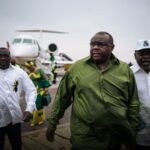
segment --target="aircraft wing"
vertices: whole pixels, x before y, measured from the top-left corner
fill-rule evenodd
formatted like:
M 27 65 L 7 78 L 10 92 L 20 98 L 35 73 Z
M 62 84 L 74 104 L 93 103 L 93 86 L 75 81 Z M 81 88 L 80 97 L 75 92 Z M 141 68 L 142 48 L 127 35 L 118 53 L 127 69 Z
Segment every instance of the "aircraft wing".
M 65 34 L 69 33 L 68 32 L 56 31 L 51 30 L 47 30 L 41 29 L 42 30 L 38 29 L 35 29 L 31 30 L 16 30 L 16 32 L 39 32 L 52 33 Z

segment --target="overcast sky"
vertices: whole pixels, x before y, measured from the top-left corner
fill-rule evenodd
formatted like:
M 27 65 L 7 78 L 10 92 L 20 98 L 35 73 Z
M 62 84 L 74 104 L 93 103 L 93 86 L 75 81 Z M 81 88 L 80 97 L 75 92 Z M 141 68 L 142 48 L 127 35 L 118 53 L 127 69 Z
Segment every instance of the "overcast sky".
M 134 61 L 133 52 L 135 48 L 136 43 L 138 39 L 150 38 L 150 0 L 0 0 L 0 46 L 4 46 L 7 41 L 11 42 L 14 36 L 21 34 L 14 31 L 16 30 L 23 29 L 40 29 L 56 30 L 61 31 L 68 32 L 68 34 L 43 34 L 41 44 L 45 49 L 49 43 L 56 43 L 58 47 L 59 51 L 65 52 L 75 60 L 89 55 L 89 43 L 92 36 L 97 32 L 102 31 L 106 31 L 110 33 L 114 37 L 114 41 L 115 45 L 114 54 L 119 58 L 127 62 Z M 39 39 L 40 34 L 31 33 L 32 36 Z

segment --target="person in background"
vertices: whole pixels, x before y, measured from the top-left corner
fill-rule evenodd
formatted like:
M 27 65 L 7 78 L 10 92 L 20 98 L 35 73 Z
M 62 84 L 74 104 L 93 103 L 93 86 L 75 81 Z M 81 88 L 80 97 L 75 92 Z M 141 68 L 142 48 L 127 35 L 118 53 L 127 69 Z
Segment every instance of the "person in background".
M 140 118 L 141 116 L 140 130 L 137 135 L 137 143 L 136 150 L 150 150 L 150 40 L 148 39 L 143 39 L 138 41 L 136 47 L 134 55 L 135 57 L 136 63 L 134 63 L 131 67 L 134 73 L 137 85 L 140 102 Z
M 13 57 L 11 57 L 11 64 L 15 66 L 16 64 L 16 59 Z
M 76 62 L 67 70 L 60 83 L 52 108 L 51 113 L 48 119 L 48 126 L 46 132 L 46 137 L 48 141 L 53 142 L 54 140 L 55 131 L 59 122 L 60 118 L 62 118 L 66 109 L 72 104 L 71 123 L 70 125 L 71 129 L 71 136 L 72 150 L 120 150 L 123 142 L 129 150 L 133 150 L 135 144 L 136 138 L 136 134 L 138 130 L 139 126 L 139 102 L 136 85 L 133 73 L 128 64 L 123 62 L 116 58 L 112 52 L 114 47 L 113 37 L 109 33 L 105 32 L 97 32 L 92 38 L 90 42 L 90 56 L 86 57 Z
M 21 67 L 16 63 L 16 61 L 15 57 L 11 57 L 11 64 L 17 67 Z
M 55 84 L 56 84 L 57 80 L 57 71 L 56 73 L 57 67 L 57 63 L 56 62 L 52 64 L 52 71 L 51 71 L 53 75 L 53 78 L 52 83 Z
M 56 84 L 57 80 L 56 81 L 57 77 L 57 71 L 56 73 L 57 67 L 57 63 L 55 61 L 55 57 L 53 53 L 50 53 L 51 69 L 51 71 L 53 75 L 52 82 L 54 84 Z
M 38 109 L 33 112 L 33 116 L 31 126 L 35 126 L 36 124 L 40 125 L 43 124 L 46 119 L 45 112 L 43 104 L 43 99 L 45 95 L 49 96 L 49 102 L 51 98 L 49 93 L 48 90 L 48 89 L 50 86 L 51 85 L 46 75 L 42 69 L 36 66 L 34 62 L 30 61 L 29 61 L 25 63 L 25 68 L 26 66 L 29 71 L 29 76 L 35 85 L 37 89 L 38 95 L 37 94 L 36 104 L 36 108 Z
M 25 71 L 15 66 L 11 65 L 11 58 L 9 49 L 2 47 L 0 47 L 0 150 L 4 150 L 5 139 L 5 135 L 7 134 L 11 144 L 12 148 L 12 150 L 20 150 L 22 149 L 21 130 L 21 124 L 24 120 L 24 122 L 28 122 L 32 117 L 32 113 L 35 108 L 35 104 L 36 96 L 37 94 L 36 89 L 33 83 Z M 26 108 L 22 114 L 22 110 L 19 105 L 20 97 L 22 91 L 24 91 L 25 92 Z

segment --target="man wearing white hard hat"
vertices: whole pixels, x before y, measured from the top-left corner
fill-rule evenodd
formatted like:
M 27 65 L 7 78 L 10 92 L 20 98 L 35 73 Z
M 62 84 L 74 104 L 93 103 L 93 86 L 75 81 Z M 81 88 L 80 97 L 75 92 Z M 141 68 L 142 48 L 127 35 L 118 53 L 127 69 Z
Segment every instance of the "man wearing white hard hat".
M 141 115 L 140 131 L 138 132 L 137 139 L 137 143 L 136 150 L 150 150 L 150 40 L 146 39 L 143 39 L 138 41 L 136 47 L 134 55 L 135 55 L 136 63 L 130 68 L 133 70 L 137 84 L 139 98 L 140 100 L 140 117 Z

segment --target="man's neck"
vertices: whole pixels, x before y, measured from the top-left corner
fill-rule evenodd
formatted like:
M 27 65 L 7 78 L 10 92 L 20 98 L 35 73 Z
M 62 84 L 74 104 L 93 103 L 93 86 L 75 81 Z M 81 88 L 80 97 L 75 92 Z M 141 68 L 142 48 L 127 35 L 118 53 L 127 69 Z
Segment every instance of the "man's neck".
M 98 66 L 101 70 L 105 70 L 108 66 L 109 65 L 109 61 L 108 61 L 104 63 L 99 64 L 101 63 L 97 64 Z

